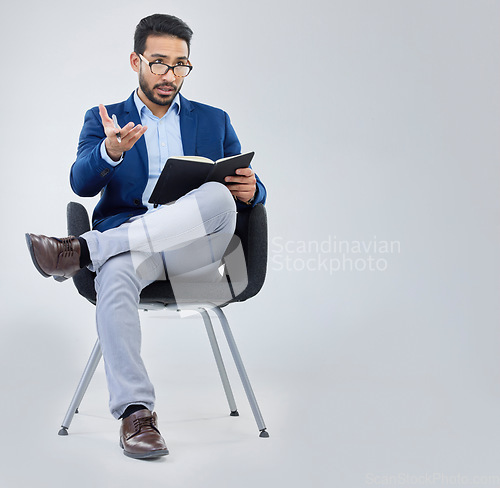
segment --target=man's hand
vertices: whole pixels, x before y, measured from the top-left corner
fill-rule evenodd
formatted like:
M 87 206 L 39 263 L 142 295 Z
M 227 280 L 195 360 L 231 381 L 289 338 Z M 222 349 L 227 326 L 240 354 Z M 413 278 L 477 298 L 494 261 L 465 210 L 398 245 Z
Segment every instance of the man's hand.
M 231 184 L 227 185 L 233 196 L 234 196 L 239 200 L 245 203 L 255 196 L 256 188 L 256 179 L 253 170 L 250 168 L 240 168 L 236 170 L 237 176 L 230 176 L 225 178 L 225 181 Z
M 99 107 L 99 111 L 106 136 L 105 143 L 106 152 L 112 160 L 117 161 L 120 159 L 123 153 L 131 149 L 140 137 L 144 134 L 147 129 L 147 126 L 136 125 L 132 122 L 130 122 L 120 129 L 115 128 L 113 121 L 109 116 L 104 105 L 100 104 Z M 122 141 L 119 143 L 116 136 L 119 132 Z

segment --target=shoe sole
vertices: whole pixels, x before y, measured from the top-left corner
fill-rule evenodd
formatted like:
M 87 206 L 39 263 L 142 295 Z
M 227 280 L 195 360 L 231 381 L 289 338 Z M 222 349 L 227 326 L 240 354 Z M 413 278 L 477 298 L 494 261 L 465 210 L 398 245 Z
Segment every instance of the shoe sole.
M 144 453 L 131 453 L 125 450 L 121 441 L 120 439 L 120 446 L 123 450 L 123 454 L 128 457 L 136 459 L 150 459 L 163 456 L 170 454 L 168 450 L 169 449 L 152 451 Z
M 29 233 L 26 233 L 25 236 L 28 247 L 33 263 L 35 267 L 43 277 L 48 278 L 52 277 L 51 276 L 44 272 L 39 265 L 35 257 L 33 245 L 31 237 Z M 61 282 L 65 281 L 69 278 L 62 276 L 52 276 L 56 282 Z

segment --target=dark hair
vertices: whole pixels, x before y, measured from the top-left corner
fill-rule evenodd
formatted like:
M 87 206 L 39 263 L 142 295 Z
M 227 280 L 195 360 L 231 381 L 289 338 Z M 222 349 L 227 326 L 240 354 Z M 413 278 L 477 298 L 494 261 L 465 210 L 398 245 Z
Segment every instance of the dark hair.
M 162 14 L 154 14 L 142 19 L 136 27 L 134 38 L 134 51 L 139 54 L 143 54 L 145 50 L 147 38 L 152 35 L 155 36 L 167 35 L 177 37 L 187 42 L 188 54 L 190 50 L 190 43 L 193 32 L 185 22 L 178 18 L 172 15 Z

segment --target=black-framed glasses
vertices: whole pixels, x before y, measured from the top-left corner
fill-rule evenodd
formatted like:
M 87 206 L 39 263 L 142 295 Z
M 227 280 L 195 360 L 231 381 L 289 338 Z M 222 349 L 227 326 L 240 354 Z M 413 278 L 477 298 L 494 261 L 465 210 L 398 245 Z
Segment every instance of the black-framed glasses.
M 138 54 L 141 59 L 147 64 L 148 64 L 152 73 L 156 75 L 163 75 L 167 74 L 171 69 L 175 77 L 184 77 L 188 76 L 193 67 L 187 59 L 187 64 L 183 64 L 172 66 L 166 64 L 158 61 L 149 62 L 142 54 Z

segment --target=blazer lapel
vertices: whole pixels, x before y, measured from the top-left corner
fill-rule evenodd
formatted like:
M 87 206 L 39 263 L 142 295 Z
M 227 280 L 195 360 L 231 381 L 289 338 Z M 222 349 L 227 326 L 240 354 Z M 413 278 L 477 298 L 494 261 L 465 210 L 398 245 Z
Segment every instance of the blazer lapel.
M 197 118 L 195 115 L 194 108 L 190 101 L 180 95 L 181 102 L 180 121 L 181 136 L 184 154 L 187 156 L 196 155 L 196 144 L 197 122 Z
M 135 104 L 134 97 L 134 91 L 131 96 L 125 101 L 124 111 L 125 115 L 124 125 L 131 121 L 136 125 L 141 124 L 141 120 Z M 134 145 L 131 150 L 137 150 L 139 154 L 140 158 L 146 169 L 149 167 L 147 151 L 145 139 L 143 135 Z

